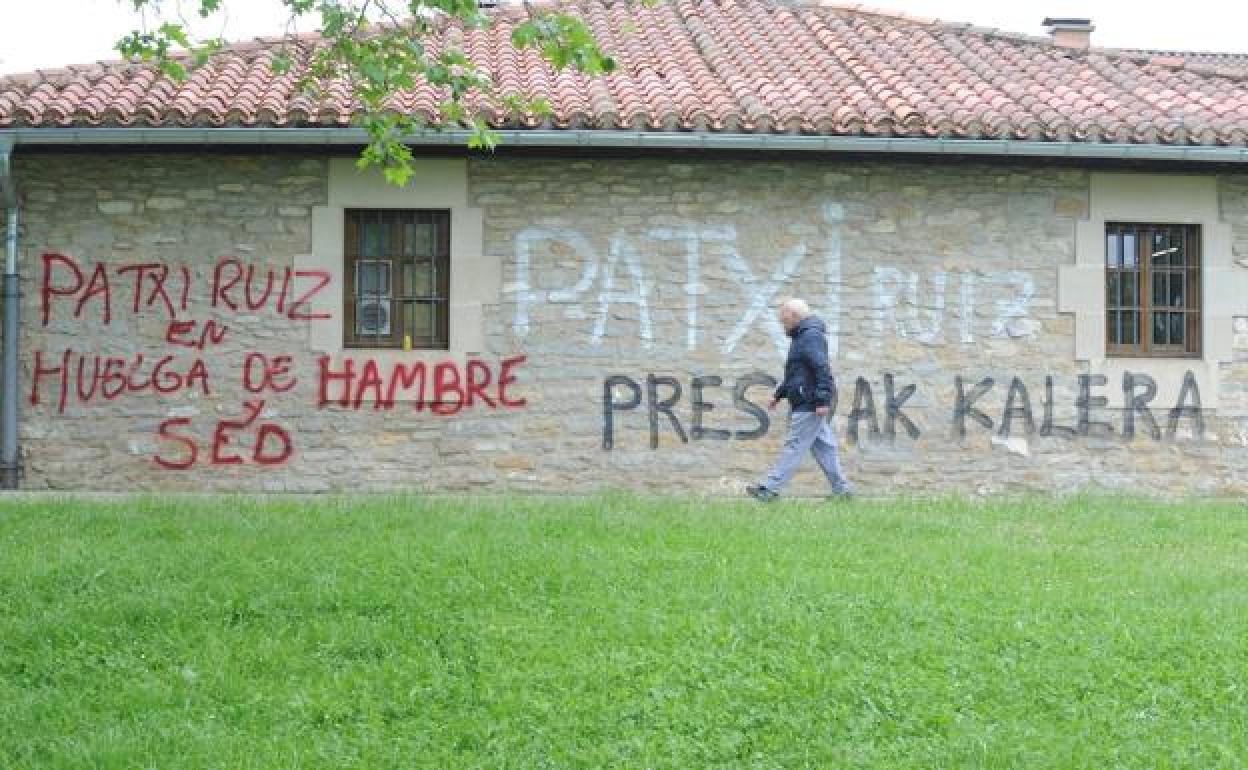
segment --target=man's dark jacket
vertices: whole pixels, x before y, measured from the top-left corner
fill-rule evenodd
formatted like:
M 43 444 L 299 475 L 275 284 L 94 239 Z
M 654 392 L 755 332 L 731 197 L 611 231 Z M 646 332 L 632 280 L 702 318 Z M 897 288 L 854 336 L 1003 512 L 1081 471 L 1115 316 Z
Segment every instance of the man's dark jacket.
M 812 411 L 821 406 L 830 406 L 833 386 L 829 360 L 825 323 L 819 318 L 812 315 L 804 319 L 786 333 L 792 338 L 785 366 L 784 379 L 775 392 L 775 400 L 787 399 L 793 411 Z

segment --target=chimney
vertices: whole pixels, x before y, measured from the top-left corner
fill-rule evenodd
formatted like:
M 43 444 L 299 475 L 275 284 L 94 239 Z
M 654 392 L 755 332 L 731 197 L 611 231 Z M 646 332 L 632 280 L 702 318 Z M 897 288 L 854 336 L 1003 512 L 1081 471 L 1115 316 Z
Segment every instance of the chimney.
M 1060 47 L 1082 50 L 1090 48 L 1090 37 L 1095 28 L 1091 23 L 1091 19 L 1083 18 L 1049 18 L 1044 19 L 1042 23 L 1047 28 L 1055 44 Z

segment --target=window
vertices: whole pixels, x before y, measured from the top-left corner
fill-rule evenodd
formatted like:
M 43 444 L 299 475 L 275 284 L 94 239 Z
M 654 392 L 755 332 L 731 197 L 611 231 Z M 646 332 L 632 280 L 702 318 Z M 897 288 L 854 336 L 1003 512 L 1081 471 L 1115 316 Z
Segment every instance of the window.
M 450 216 L 448 211 L 425 210 L 349 209 L 345 213 L 345 240 L 344 343 L 345 347 L 447 349 L 449 341 Z
M 1201 352 L 1201 322 L 1200 231 L 1198 226 L 1179 225 L 1106 223 L 1107 354 L 1113 356 L 1199 357 Z

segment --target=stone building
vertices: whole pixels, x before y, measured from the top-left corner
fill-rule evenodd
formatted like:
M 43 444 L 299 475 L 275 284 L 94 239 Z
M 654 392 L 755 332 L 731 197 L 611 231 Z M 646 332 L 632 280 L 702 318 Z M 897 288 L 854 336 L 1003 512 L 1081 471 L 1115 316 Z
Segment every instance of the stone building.
M 829 325 L 838 393 L 834 419 L 849 474 L 865 494 L 1072 492 L 1095 487 L 1153 494 L 1244 495 L 1248 486 L 1248 84 L 1242 71 L 1184 59 L 1095 48 L 1081 20 L 1055 20 L 1053 40 L 840 7 L 733 0 L 661 2 L 652 7 L 588 0 L 571 4 L 622 62 L 617 74 L 594 80 L 550 70 L 505 44 L 521 9 L 499 8 L 493 28 L 461 33 L 469 54 L 485 58 L 497 83 L 546 95 L 555 113 L 541 120 L 492 114 L 503 143 L 494 154 L 465 152 L 459 132 L 416 135 L 417 176 L 402 190 L 353 165 L 363 136 L 350 125 L 352 105 L 304 96 L 269 70 L 273 42 L 234 46 L 179 86 L 138 65 L 107 63 L 0 79 L 0 172 L 14 217 L 21 300 L 16 394 L 21 486 L 32 489 L 324 491 L 383 490 L 577 492 L 615 486 L 671 494 L 735 495 L 769 464 L 784 426 L 764 408 L 787 344 L 773 308 L 781 296 L 805 296 Z M 813 466 L 797 479 L 795 495 L 824 490 Z M 437 98 L 420 91 L 403 107 L 428 113 Z M 297 48 L 296 69 L 317 41 L 307 39 Z

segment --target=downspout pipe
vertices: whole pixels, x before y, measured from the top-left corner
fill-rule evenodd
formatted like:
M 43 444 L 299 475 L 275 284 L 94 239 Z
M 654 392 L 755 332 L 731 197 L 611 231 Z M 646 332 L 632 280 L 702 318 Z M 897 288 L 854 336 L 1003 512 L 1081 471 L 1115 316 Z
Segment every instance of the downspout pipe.
M 3 306 L 2 332 L 3 354 L 0 364 L 0 489 L 13 490 L 18 488 L 21 470 L 18 437 L 18 402 L 19 305 L 18 234 L 19 202 L 12 170 L 12 157 L 13 145 L 0 136 L 0 200 L 6 212 L 4 273 L 0 290 Z

